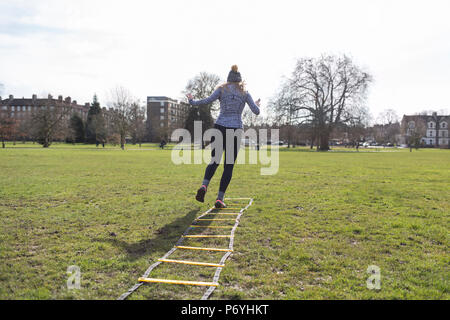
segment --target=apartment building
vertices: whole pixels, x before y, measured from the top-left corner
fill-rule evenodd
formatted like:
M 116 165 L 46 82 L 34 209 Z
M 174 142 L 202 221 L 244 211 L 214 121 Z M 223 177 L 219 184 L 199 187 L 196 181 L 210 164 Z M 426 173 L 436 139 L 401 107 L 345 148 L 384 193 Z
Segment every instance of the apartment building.
M 165 96 L 147 96 L 147 126 L 150 138 L 153 141 L 159 141 L 163 139 L 169 141 L 173 131 L 179 128 L 183 128 L 186 118 L 187 111 L 189 106 L 188 104 Z
M 403 130 L 402 134 L 403 138 L 403 143 L 407 143 L 409 136 L 415 131 L 420 132 L 422 137 L 421 140 L 424 145 L 432 147 L 446 148 L 450 147 L 449 127 L 450 121 L 450 115 L 438 115 L 436 112 L 431 115 L 404 115 L 402 122 L 402 126 Z
M 74 113 L 78 113 L 86 121 L 90 105 L 88 102 L 84 105 L 79 105 L 76 100 L 72 101 L 70 97 L 64 98 L 60 95 L 56 100 L 50 95 L 46 98 L 37 98 L 37 95 L 33 95 L 32 98 L 16 98 L 10 94 L 9 98 L 3 99 L 0 96 L 0 117 L 6 117 L 14 119 L 19 123 L 30 118 L 34 112 L 38 112 L 42 108 L 56 108 L 63 107 L 70 108 L 72 112 L 67 117 Z

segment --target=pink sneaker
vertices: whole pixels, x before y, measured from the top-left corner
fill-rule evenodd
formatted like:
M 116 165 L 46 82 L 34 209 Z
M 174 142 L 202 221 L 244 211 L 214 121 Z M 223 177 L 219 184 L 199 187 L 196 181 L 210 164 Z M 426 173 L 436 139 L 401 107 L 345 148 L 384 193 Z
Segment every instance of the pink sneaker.
M 227 207 L 225 203 L 222 201 L 218 199 L 217 201 L 216 199 L 215 208 L 220 209 L 225 208 Z

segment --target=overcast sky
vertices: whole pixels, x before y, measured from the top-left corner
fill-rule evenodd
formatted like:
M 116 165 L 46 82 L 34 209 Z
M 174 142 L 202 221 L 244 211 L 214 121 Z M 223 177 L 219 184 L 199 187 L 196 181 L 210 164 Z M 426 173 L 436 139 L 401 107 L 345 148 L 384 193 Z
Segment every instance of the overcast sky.
M 238 65 L 249 90 L 255 99 L 263 98 L 263 108 L 279 86 L 282 77 L 290 74 L 298 57 L 318 57 L 321 53 L 346 54 L 351 55 L 356 63 L 370 72 L 376 79 L 370 89 L 368 104 L 374 117 L 383 109 L 394 108 L 400 115 L 428 110 L 450 110 L 448 95 L 450 87 L 450 1 L 376 0 L 269 1 L 221 0 L 189 1 L 83 0 L 0 0 L 0 82 L 5 85 L 3 97 L 9 95 L 29 97 L 34 93 L 70 96 L 80 103 L 92 101 L 93 94 L 98 93 L 101 102 L 105 102 L 108 90 L 118 85 L 128 88 L 135 96 L 143 101 L 150 95 L 164 95 L 179 99 L 188 80 L 202 71 L 218 74 L 225 80 L 232 63 Z

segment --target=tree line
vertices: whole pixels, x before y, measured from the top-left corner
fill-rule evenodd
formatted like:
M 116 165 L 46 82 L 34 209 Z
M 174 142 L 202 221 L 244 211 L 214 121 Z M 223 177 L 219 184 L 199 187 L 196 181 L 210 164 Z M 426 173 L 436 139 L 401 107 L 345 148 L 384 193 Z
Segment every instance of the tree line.
M 95 94 L 86 119 L 73 110 L 71 106 L 54 100 L 50 96 L 46 99 L 41 99 L 41 107 L 31 113 L 29 117 L 20 121 L 5 112 L 4 117 L 0 117 L 0 139 L 4 149 L 6 141 L 30 140 L 39 143 L 46 149 L 55 141 L 64 141 L 68 143 L 85 143 L 101 145 L 108 143 L 114 145 L 119 145 L 123 150 L 128 137 L 132 144 L 141 144 L 145 139 L 146 108 L 123 87 L 118 87 L 111 90 L 110 95 L 110 109 L 102 108 Z
M 352 58 L 346 55 L 324 55 L 314 58 L 307 57 L 298 59 L 290 75 L 282 79 L 280 87 L 268 102 L 264 117 L 255 117 L 247 107 L 243 115 L 243 121 L 246 127 L 259 128 L 280 128 L 280 139 L 284 140 L 289 147 L 308 143 L 311 148 L 316 147 L 318 151 L 328 151 L 332 142 L 344 139 L 348 145 L 358 146 L 368 135 L 381 144 L 395 143 L 396 136 L 400 133 L 399 117 L 393 108 L 385 109 L 375 120 L 377 124 L 369 127 L 371 118 L 366 102 L 368 91 L 373 79 L 369 72 L 355 63 Z M 106 143 L 119 144 L 123 149 L 128 137 L 134 145 L 150 139 L 150 131 L 156 133 L 151 138 L 154 140 L 170 138 L 158 133 L 157 128 L 149 128 L 146 122 L 146 109 L 124 87 L 117 87 L 110 91 L 110 108 L 105 113 L 95 96 L 85 122 L 78 114 L 70 114 L 70 121 L 61 121 L 68 117 L 69 110 L 59 109 L 55 112 L 55 108 L 41 110 L 32 117 L 30 128 L 18 128 L 45 146 L 49 146 L 56 139 L 61 139 L 61 132 L 68 142 L 81 143 Z M 202 99 L 210 96 L 223 81 L 218 75 L 205 72 L 201 72 L 189 81 L 182 92 L 183 96 L 187 93 L 191 93 L 195 99 Z M 194 121 L 202 121 L 204 130 L 211 128 L 219 111 L 219 103 L 203 106 L 190 106 L 186 111 L 183 126 L 193 134 Z M 11 126 L 1 124 L 0 135 L 4 136 L 11 135 Z
M 398 115 L 391 109 L 387 109 L 379 115 L 380 125 L 369 128 L 370 115 L 366 102 L 367 93 L 373 78 L 367 71 L 355 64 L 351 58 L 345 55 L 323 55 L 317 58 L 302 58 L 298 59 L 294 69 L 289 77 L 284 78 L 280 87 L 268 103 L 264 118 L 256 116 L 246 108 L 243 115 L 243 121 L 246 127 L 261 128 L 280 128 L 280 138 L 287 142 L 288 147 L 309 143 L 310 147 L 316 146 L 319 151 L 329 150 L 330 141 L 344 137 L 351 144 L 356 145 L 365 135 L 371 135 L 382 143 L 393 142 L 400 128 Z M 183 93 L 191 93 L 195 99 L 202 99 L 208 97 L 222 81 L 218 75 L 203 72 L 189 81 Z M 218 110 L 218 103 L 206 106 L 191 107 L 188 112 L 185 128 L 192 131 L 193 121 L 202 121 L 204 130 L 212 127 L 214 117 Z

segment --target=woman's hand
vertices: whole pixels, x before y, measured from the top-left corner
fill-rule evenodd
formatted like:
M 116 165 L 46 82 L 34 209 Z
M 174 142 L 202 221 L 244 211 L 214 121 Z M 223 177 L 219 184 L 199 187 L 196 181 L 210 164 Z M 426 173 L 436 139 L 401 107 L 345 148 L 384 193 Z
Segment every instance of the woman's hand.
M 193 100 L 193 98 L 192 94 L 188 93 L 190 94 L 188 94 L 185 96 L 189 99 L 187 100 Z
M 259 99 L 254 103 L 259 107 L 260 107 L 261 103 L 261 99 Z

